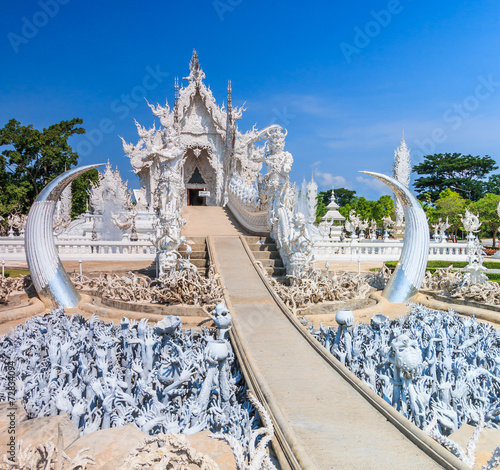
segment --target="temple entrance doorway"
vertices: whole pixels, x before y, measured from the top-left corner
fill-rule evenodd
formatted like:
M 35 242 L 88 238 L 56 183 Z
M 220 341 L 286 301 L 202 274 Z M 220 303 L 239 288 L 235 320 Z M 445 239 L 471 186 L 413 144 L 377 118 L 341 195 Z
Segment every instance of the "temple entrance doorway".
M 208 199 L 204 196 L 200 196 L 200 191 L 204 191 L 204 188 L 201 189 L 189 188 L 187 190 L 187 201 L 189 206 L 205 206 L 206 204 L 206 199 Z
M 206 149 L 188 149 L 186 153 L 185 160 L 183 166 L 183 178 L 185 185 L 185 205 L 210 206 L 216 205 L 216 196 L 217 180 L 216 173 L 210 162 L 208 153 Z

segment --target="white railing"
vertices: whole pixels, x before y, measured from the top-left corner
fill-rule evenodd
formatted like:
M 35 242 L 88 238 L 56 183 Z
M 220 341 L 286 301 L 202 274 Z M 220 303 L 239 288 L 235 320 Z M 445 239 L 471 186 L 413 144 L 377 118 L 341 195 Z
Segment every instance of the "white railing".
M 155 260 L 156 251 L 155 247 L 148 241 L 140 241 L 136 242 L 126 241 L 113 241 L 65 240 L 55 240 L 56 247 L 61 260 L 99 260 L 128 261 L 130 260 L 143 261 Z M 4 237 L 0 237 L 0 260 L 11 261 L 26 261 L 24 246 L 24 237 L 18 237 L 12 238 Z
M 229 195 L 228 206 L 231 211 L 238 221 L 243 227 L 251 232 L 258 233 L 269 232 L 268 223 L 268 215 L 267 211 L 255 211 L 255 210 L 245 206 L 243 202 L 234 195 L 230 193 Z
M 148 241 L 129 242 L 131 241 L 121 241 L 56 240 L 56 245 L 61 260 L 112 260 L 116 261 L 123 260 L 152 261 L 155 257 L 155 247 Z M 316 261 L 356 260 L 398 260 L 401 254 L 403 242 L 368 241 L 354 242 L 348 241 L 341 242 L 323 241 L 318 241 L 313 244 L 313 253 Z M 429 250 L 429 260 L 446 260 L 467 261 L 467 243 L 439 243 L 431 242 Z M 0 237 L 0 260 L 11 261 L 26 261 L 24 249 L 24 237 Z
M 341 242 L 325 241 L 318 241 L 313 244 L 313 252 L 315 261 L 324 261 L 347 260 L 353 261 L 362 260 L 368 260 L 395 261 L 399 260 L 404 242 L 364 241 L 358 241 L 354 242 L 348 241 Z M 444 260 L 467 261 L 467 243 L 439 243 L 431 242 L 429 249 L 429 260 Z

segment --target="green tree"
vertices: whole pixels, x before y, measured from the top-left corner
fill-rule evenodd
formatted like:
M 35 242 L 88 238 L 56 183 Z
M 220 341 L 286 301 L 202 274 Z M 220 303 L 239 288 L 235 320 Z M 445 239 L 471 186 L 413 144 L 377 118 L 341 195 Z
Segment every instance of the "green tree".
M 7 210 L 6 214 L 13 208 L 19 212 L 26 213 L 43 187 L 54 178 L 77 164 L 78 154 L 74 152 L 68 142 L 69 137 L 75 134 L 85 134 L 85 129 L 76 126 L 83 123 L 82 119 L 75 118 L 69 121 L 62 121 L 40 131 L 36 129 L 31 125 L 23 126 L 15 119 L 11 119 L 0 131 L 0 147 L 5 147 L 1 154 L 1 162 L 0 181 L 2 197 L 0 201 L 0 209 Z
M 446 189 L 441 192 L 438 199 L 434 204 L 435 209 L 432 214 L 431 223 L 436 223 L 440 218 L 444 221 L 448 218 L 450 226 L 448 231 L 456 235 L 458 230 L 462 227 L 461 217 L 464 215 L 467 204 L 467 200 L 463 198 L 460 194 L 450 189 Z
M 425 193 L 429 193 L 432 202 L 436 201 L 443 190 L 447 188 L 459 191 L 463 196 L 471 200 L 476 201 L 482 197 L 485 191 L 487 183 L 485 180 L 486 176 L 492 171 L 498 169 L 495 161 L 489 156 L 479 157 L 481 156 L 464 155 L 457 153 L 440 154 L 428 155 L 424 157 L 424 161 L 414 166 L 413 171 L 420 175 L 426 175 L 417 179 L 414 184 L 415 189 L 419 195 L 419 199 L 423 200 Z
M 339 212 L 345 217 L 348 218 L 349 212 L 354 209 L 364 220 L 375 220 L 380 227 L 383 218 L 389 216 L 394 217 L 394 202 L 390 195 L 383 195 L 379 200 L 375 201 L 368 200 L 363 197 L 355 198 L 351 203 L 339 208 Z
M 478 214 L 480 220 L 483 228 L 491 232 L 492 240 L 492 246 L 495 246 L 496 233 L 500 225 L 500 219 L 497 212 L 497 208 L 500 201 L 500 195 L 488 193 L 479 200 L 473 203 L 470 208 L 473 213 Z
M 99 173 L 97 169 L 92 169 L 75 179 L 72 184 L 72 204 L 71 217 L 74 218 L 86 211 L 89 198 L 89 192 L 91 188 L 91 183 L 95 183 L 98 181 Z
M 316 217 L 315 224 L 318 225 L 321 221 L 322 217 L 326 214 L 328 210 L 326 205 L 322 196 L 324 193 L 320 192 L 317 196 Z
M 316 213 L 316 224 L 320 223 L 322 218 L 327 212 L 327 206 L 331 201 L 332 190 L 330 190 L 319 192 L 317 198 L 318 203 Z M 334 190 L 336 203 L 341 207 L 352 202 L 357 199 L 355 195 L 356 191 L 343 188 L 338 188 Z
M 487 192 L 493 194 L 500 195 L 500 174 L 495 174 L 490 176 L 488 181 L 486 184 L 486 188 Z
M 355 190 L 351 190 L 344 188 L 338 188 L 334 190 L 335 195 L 335 199 L 338 205 L 341 207 L 351 203 L 352 202 L 356 199 L 356 192 Z M 331 197 L 331 189 L 330 191 L 330 199 Z
M 394 218 L 395 214 L 395 206 L 394 201 L 392 197 L 388 195 L 383 195 L 375 203 L 372 209 L 372 217 L 379 225 L 382 223 L 382 219 L 388 216 L 390 216 Z

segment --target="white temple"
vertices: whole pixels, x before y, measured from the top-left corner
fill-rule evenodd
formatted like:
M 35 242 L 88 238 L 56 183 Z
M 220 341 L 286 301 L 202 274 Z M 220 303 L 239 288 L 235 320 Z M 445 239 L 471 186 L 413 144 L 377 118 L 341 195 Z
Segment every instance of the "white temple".
M 139 139 L 136 144 L 128 143 L 122 139 L 124 151 L 141 183 L 141 190 L 133 190 L 136 201 L 134 220 L 139 240 L 149 239 L 154 234 L 158 235 L 159 225 L 171 224 L 172 220 L 180 217 L 182 206 L 189 205 L 228 206 L 240 222 L 250 231 L 259 232 L 272 230 L 269 213 L 278 209 L 275 203 L 287 193 L 293 202 L 293 191 L 287 179 L 293 162 L 292 155 L 284 150 L 286 132 L 278 125 L 271 125 L 262 130 L 254 128 L 242 134 L 235 123 L 241 118 L 244 108 L 232 106 L 230 81 L 227 90 L 227 109 L 217 105 L 210 89 L 204 82 L 205 75 L 200 66 L 196 50 L 190 62 L 186 86 L 179 86 L 179 80 L 175 79 L 175 97 L 173 107 L 148 104 L 154 116 L 160 119 L 160 125 L 148 129 L 136 122 Z M 92 189 L 91 211 L 74 221 L 63 237 L 95 238 L 102 221 L 103 212 L 98 201 L 102 201 L 100 185 Z M 311 210 L 316 202 L 317 185 L 312 181 L 308 187 L 307 196 Z M 124 197 L 125 193 L 120 182 L 115 181 L 115 186 Z M 122 205 L 130 211 L 130 203 Z M 266 170 L 261 174 L 264 162 Z M 98 233 L 97 239 L 103 239 Z
M 190 74 L 184 79 L 188 82 L 187 86 L 179 88 L 178 80 L 175 81 L 175 102 L 172 110 L 167 103 L 163 106 L 148 104 L 154 116 L 160 119 L 161 127 L 146 129 L 136 122 L 139 140 L 135 145 L 123 142 L 123 148 L 141 182 L 141 191 L 150 211 L 159 210 L 166 195 L 179 194 L 179 205 L 224 205 L 224 193 L 228 183 L 226 175 L 233 162 L 234 151 L 242 137 L 236 130 L 235 121 L 241 118 L 243 108 L 233 108 L 231 102 L 231 84 L 228 85 L 227 110 L 217 105 L 211 91 L 203 81 L 205 75 L 200 66 L 197 52 L 194 50 L 190 65 Z

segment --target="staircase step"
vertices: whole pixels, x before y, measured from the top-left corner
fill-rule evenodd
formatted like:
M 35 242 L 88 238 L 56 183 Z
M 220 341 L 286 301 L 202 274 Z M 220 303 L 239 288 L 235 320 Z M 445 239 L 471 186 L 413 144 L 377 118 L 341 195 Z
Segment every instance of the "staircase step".
M 290 279 L 285 275 L 272 275 L 271 277 L 275 280 L 281 284 L 285 285 L 289 285 L 290 281 Z
M 209 260 L 207 259 L 195 259 L 191 258 L 190 262 L 194 265 L 199 268 L 204 268 L 209 266 Z
M 265 267 L 266 270 L 269 275 L 284 276 L 286 275 L 286 269 L 283 267 Z
M 254 255 L 255 259 L 259 260 L 270 259 L 281 259 L 279 253 L 276 249 L 276 251 L 252 251 L 253 255 Z
M 192 251 L 195 252 L 206 251 L 206 244 L 194 244 L 190 245 Z M 186 247 L 187 246 L 183 245 L 177 250 L 181 253 L 185 252 L 186 251 Z
M 206 251 L 195 251 L 191 253 L 190 258 L 193 259 L 207 259 L 208 257 L 208 255 Z M 187 258 L 187 256 L 186 252 L 181 252 L 184 258 Z
M 259 262 L 265 267 L 283 267 L 283 263 L 281 259 L 260 259 Z
M 194 243 L 195 244 L 202 245 L 206 244 L 206 237 L 202 237 L 198 236 L 193 237 L 187 236 L 186 239 L 186 241 L 193 241 Z
M 277 251 L 277 249 L 276 244 L 272 243 L 273 244 L 268 243 L 270 244 L 249 244 L 249 247 L 252 252 L 265 251 Z
M 255 244 L 259 242 L 270 243 L 274 243 L 274 239 L 272 237 L 268 236 L 246 236 L 245 238 L 248 244 Z

